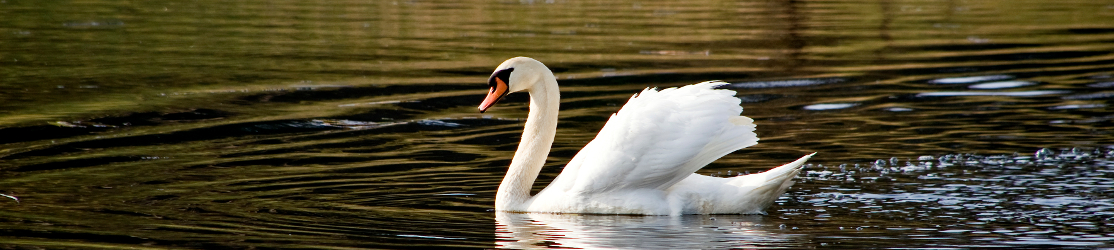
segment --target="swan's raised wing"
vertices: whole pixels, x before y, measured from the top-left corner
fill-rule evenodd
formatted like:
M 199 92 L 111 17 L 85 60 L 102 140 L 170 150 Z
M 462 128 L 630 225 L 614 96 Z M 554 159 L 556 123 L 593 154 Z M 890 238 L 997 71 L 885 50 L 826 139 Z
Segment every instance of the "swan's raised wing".
M 585 193 L 597 193 L 621 190 L 650 188 L 664 190 L 716 159 L 741 148 L 757 144 L 758 137 L 753 133 L 755 126 L 749 118 L 741 116 L 740 100 L 734 97 L 735 92 L 730 90 L 713 89 L 724 82 L 706 82 L 698 84 L 661 90 L 647 89 L 631 98 L 626 105 L 609 119 L 597 136 L 576 155 L 547 189 L 556 189 L 562 192 Z

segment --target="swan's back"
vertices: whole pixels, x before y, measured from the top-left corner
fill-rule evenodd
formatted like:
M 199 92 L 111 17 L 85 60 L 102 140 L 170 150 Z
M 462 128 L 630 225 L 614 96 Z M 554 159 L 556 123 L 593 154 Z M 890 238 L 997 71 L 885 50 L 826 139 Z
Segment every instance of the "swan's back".
M 712 81 L 682 87 L 659 90 L 647 89 L 631 98 L 623 108 L 611 117 L 594 140 L 584 147 L 570 162 L 559 176 L 543 192 L 563 193 L 565 197 L 580 194 L 620 193 L 637 190 L 665 190 L 711 162 L 738 149 L 757 144 L 758 139 L 751 119 L 741 116 L 740 100 L 734 96 L 734 91 L 714 88 L 724 82 Z

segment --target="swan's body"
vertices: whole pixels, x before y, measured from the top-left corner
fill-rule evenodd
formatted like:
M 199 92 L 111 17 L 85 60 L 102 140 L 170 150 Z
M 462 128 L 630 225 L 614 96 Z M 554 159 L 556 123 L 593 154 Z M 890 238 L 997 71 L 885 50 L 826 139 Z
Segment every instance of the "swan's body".
M 734 91 L 713 88 L 723 82 L 706 82 L 682 87 L 659 90 L 647 89 L 631 98 L 623 108 L 611 117 L 595 138 L 571 160 L 556 179 L 536 195 L 531 196 L 529 192 L 546 159 L 555 136 L 560 96 L 556 80 L 549 68 L 534 59 L 519 57 L 508 60 L 499 66 L 490 79 L 491 91 L 479 108 L 482 113 L 511 92 L 526 91 L 530 94 L 530 109 L 521 141 L 496 195 L 496 211 L 520 212 L 669 215 L 688 214 L 742 214 L 761 213 L 791 186 L 801 166 L 812 154 L 803 157 L 793 162 L 761 173 L 722 179 L 693 173 L 722 156 L 742 148 L 758 144 L 752 119 L 740 115 L 742 109 Z

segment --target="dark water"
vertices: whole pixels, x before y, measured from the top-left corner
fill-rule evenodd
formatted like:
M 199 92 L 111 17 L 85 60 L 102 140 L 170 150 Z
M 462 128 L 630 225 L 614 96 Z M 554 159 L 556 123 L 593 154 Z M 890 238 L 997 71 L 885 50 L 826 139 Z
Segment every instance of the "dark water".
M 950 248 L 1114 248 L 1114 40 L 1114 1 L 710 1 L 592 2 L 558 1 L 331 1 L 327 3 L 180 1 L 165 2 L 0 0 L 0 195 L 0 226 L 0 248 L 65 249 L 112 248 L 414 248 L 418 247 L 509 248 Z M 716 79 L 732 82 L 748 115 L 756 120 L 762 143 L 724 157 L 699 173 L 723 175 L 760 171 L 818 151 L 795 187 L 764 214 L 672 217 L 498 214 L 492 211 L 494 192 L 515 149 L 526 112 L 525 95 L 514 95 L 483 116 L 475 112 L 491 69 L 512 56 L 530 56 L 545 62 L 557 73 L 564 97 L 558 135 L 550 160 L 535 188 L 542 188 L 632 94 L 648 86 L 669 87 Z

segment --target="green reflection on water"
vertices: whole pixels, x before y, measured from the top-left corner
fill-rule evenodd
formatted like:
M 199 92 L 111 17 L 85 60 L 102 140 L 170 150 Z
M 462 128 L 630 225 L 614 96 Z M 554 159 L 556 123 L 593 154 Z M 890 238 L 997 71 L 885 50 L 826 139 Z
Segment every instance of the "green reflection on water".
M 511 56 L 528 55 L 554 65 L 566 77 L 589 77 L 612 74 L 731 72 L 760 77 L 803 77 L 831 75 L 857 76 L 869 71 L 1013 64 L 1010 58 L 996 59 L 994 55 L 1064 51 L 1111 51 L 1109 31 L 1111 10 L 1102 2 L 1078 1 L 1058 9 L 1007 1 L 973 2 L 969 3 L 909 1 L 855 2 L 740 2 L 720 1 L 693 5 L 682 2 L 545 3 L 360 1 L 332 2 L 326 5 L 303 3 L 273 3 L 177 2 L 139 3 L 108 1 L 62 2 L 9 1 L 6 5 L 0 60 L 4 77 L 0 84 L 2 126 L 58 120 L 77 120 L 132 111 L 161 111 L 202 106 L 254 113 L 260 108 L 245 108 L 235 101 L 244 93 L 265 93 L 307 86 L 442 83 L 469 84 L 487 73 L 491 65 Z M 985 55 L 987 59 L 946 60 L 962 55 Z

